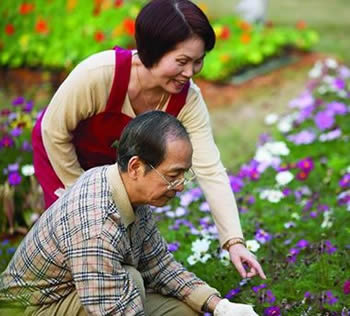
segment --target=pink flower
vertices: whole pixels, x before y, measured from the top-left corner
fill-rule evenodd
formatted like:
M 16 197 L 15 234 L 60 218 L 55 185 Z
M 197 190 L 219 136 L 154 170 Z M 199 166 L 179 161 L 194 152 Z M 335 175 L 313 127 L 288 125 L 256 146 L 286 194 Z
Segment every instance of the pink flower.
M 344 294 L 350 294 L 350 280 L 346 280 L 344 284 L 343 289 Z

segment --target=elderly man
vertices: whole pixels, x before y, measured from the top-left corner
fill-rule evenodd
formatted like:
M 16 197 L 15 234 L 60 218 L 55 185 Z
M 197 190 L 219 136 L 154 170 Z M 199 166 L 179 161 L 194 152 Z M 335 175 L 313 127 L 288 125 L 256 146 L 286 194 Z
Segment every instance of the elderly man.
M 219 293 L 175 261 L 166 244 L 156 228 L 149 205 L 163 206 L 179 191 L 183 190 L 185 182 L 192 179 L 194 175 L 191 169 L 192 147 L 186 130 L 177 119 L 163 112 L 155 111 L 137 116 L 124 130 L 119 144 L 117 164 L 90 169 L 42 215 L 20 245 L 8 267 L 1 276 L 0 289 L 9 299 L 15 299 L 28 305 L 26 311 L 27 315 L 173 315 L 196 315 L 202 311 L 214 311 L 214 315 L 256 315 L 251 306 L 231 303 L 219 297 Z

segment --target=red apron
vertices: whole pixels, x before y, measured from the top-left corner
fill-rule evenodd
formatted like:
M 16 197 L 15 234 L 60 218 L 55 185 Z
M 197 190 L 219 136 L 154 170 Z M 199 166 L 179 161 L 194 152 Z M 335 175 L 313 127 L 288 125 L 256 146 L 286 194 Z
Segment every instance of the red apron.
M 75 148 L 79 163 L 84 170 L 107 164 L 112 164 L 116 162 L 117 155 L 117 151 L 113 144 L 119 139 L 124 128 L 132 118 L 122 113 L 122 108 L 127 92 L 130 76 L 132 55 L 131 51 L 116 47 L 115 50 L 116 59 L 114 80 L 105 111 L 80 122 L 73 133 L 73 138 L 72 142 Z M 53 169 L 43 144 L 41 133 L 41 122 L 45 112 L 41 116 L 37 121 L 32 132 L 33 156 L 33 163 L 36 176 L 43 190 L 46 208 L 50 206 L 58 197 L 53 193 L 60 188 L 64 188 L 63 184 L 58 177 Z M 172 96 L 167 107 L 166 112 L 176 117 L 179 113 L 185 104 L 189 86 L 188 82 L 181 92 Z

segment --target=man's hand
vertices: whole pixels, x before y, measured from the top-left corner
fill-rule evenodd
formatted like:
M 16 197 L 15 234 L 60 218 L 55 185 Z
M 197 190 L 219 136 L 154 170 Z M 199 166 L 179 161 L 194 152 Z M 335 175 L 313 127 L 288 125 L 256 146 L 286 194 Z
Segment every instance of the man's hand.
M 259 275 L 263 279 L 267 279 L 259 263 L 256 259 L 255 255 L 254 255 L 245 247 L 241 244 L 235 244 L 230 247 L 229 251 L 231 260 L 234 265 L 238 271 L 242 278 L 250 278 Z M 243 264 L 245 264 L 249 267 L 248 271 L 244 268 Z
M 226 299 L 222 299 L 215 307 L 213 315 L 216 316 L 258 316 L 253 309 L 251 305 L 243 304 L 231 303 Z

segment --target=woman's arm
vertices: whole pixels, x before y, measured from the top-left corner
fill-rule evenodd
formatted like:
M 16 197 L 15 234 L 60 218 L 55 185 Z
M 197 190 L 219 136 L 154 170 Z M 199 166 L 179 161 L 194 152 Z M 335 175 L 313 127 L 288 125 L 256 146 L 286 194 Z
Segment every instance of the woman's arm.
M 219 152 L 214 142 L 207 108 L 198 87 L 192 83 L 187 100 L 186 104 L 178 116 L 179 120 L 183 123 L 190 135 L 194 151 L 193 154 L 193 168 L 197 176 L 200 185 L 210 206 L 211 211 L 217 228 L 219 233 L 221 247 L 225 242 L 234 237 L 243 237 L 237 208 L 236 204 L 226 171 L 221 162 Z

